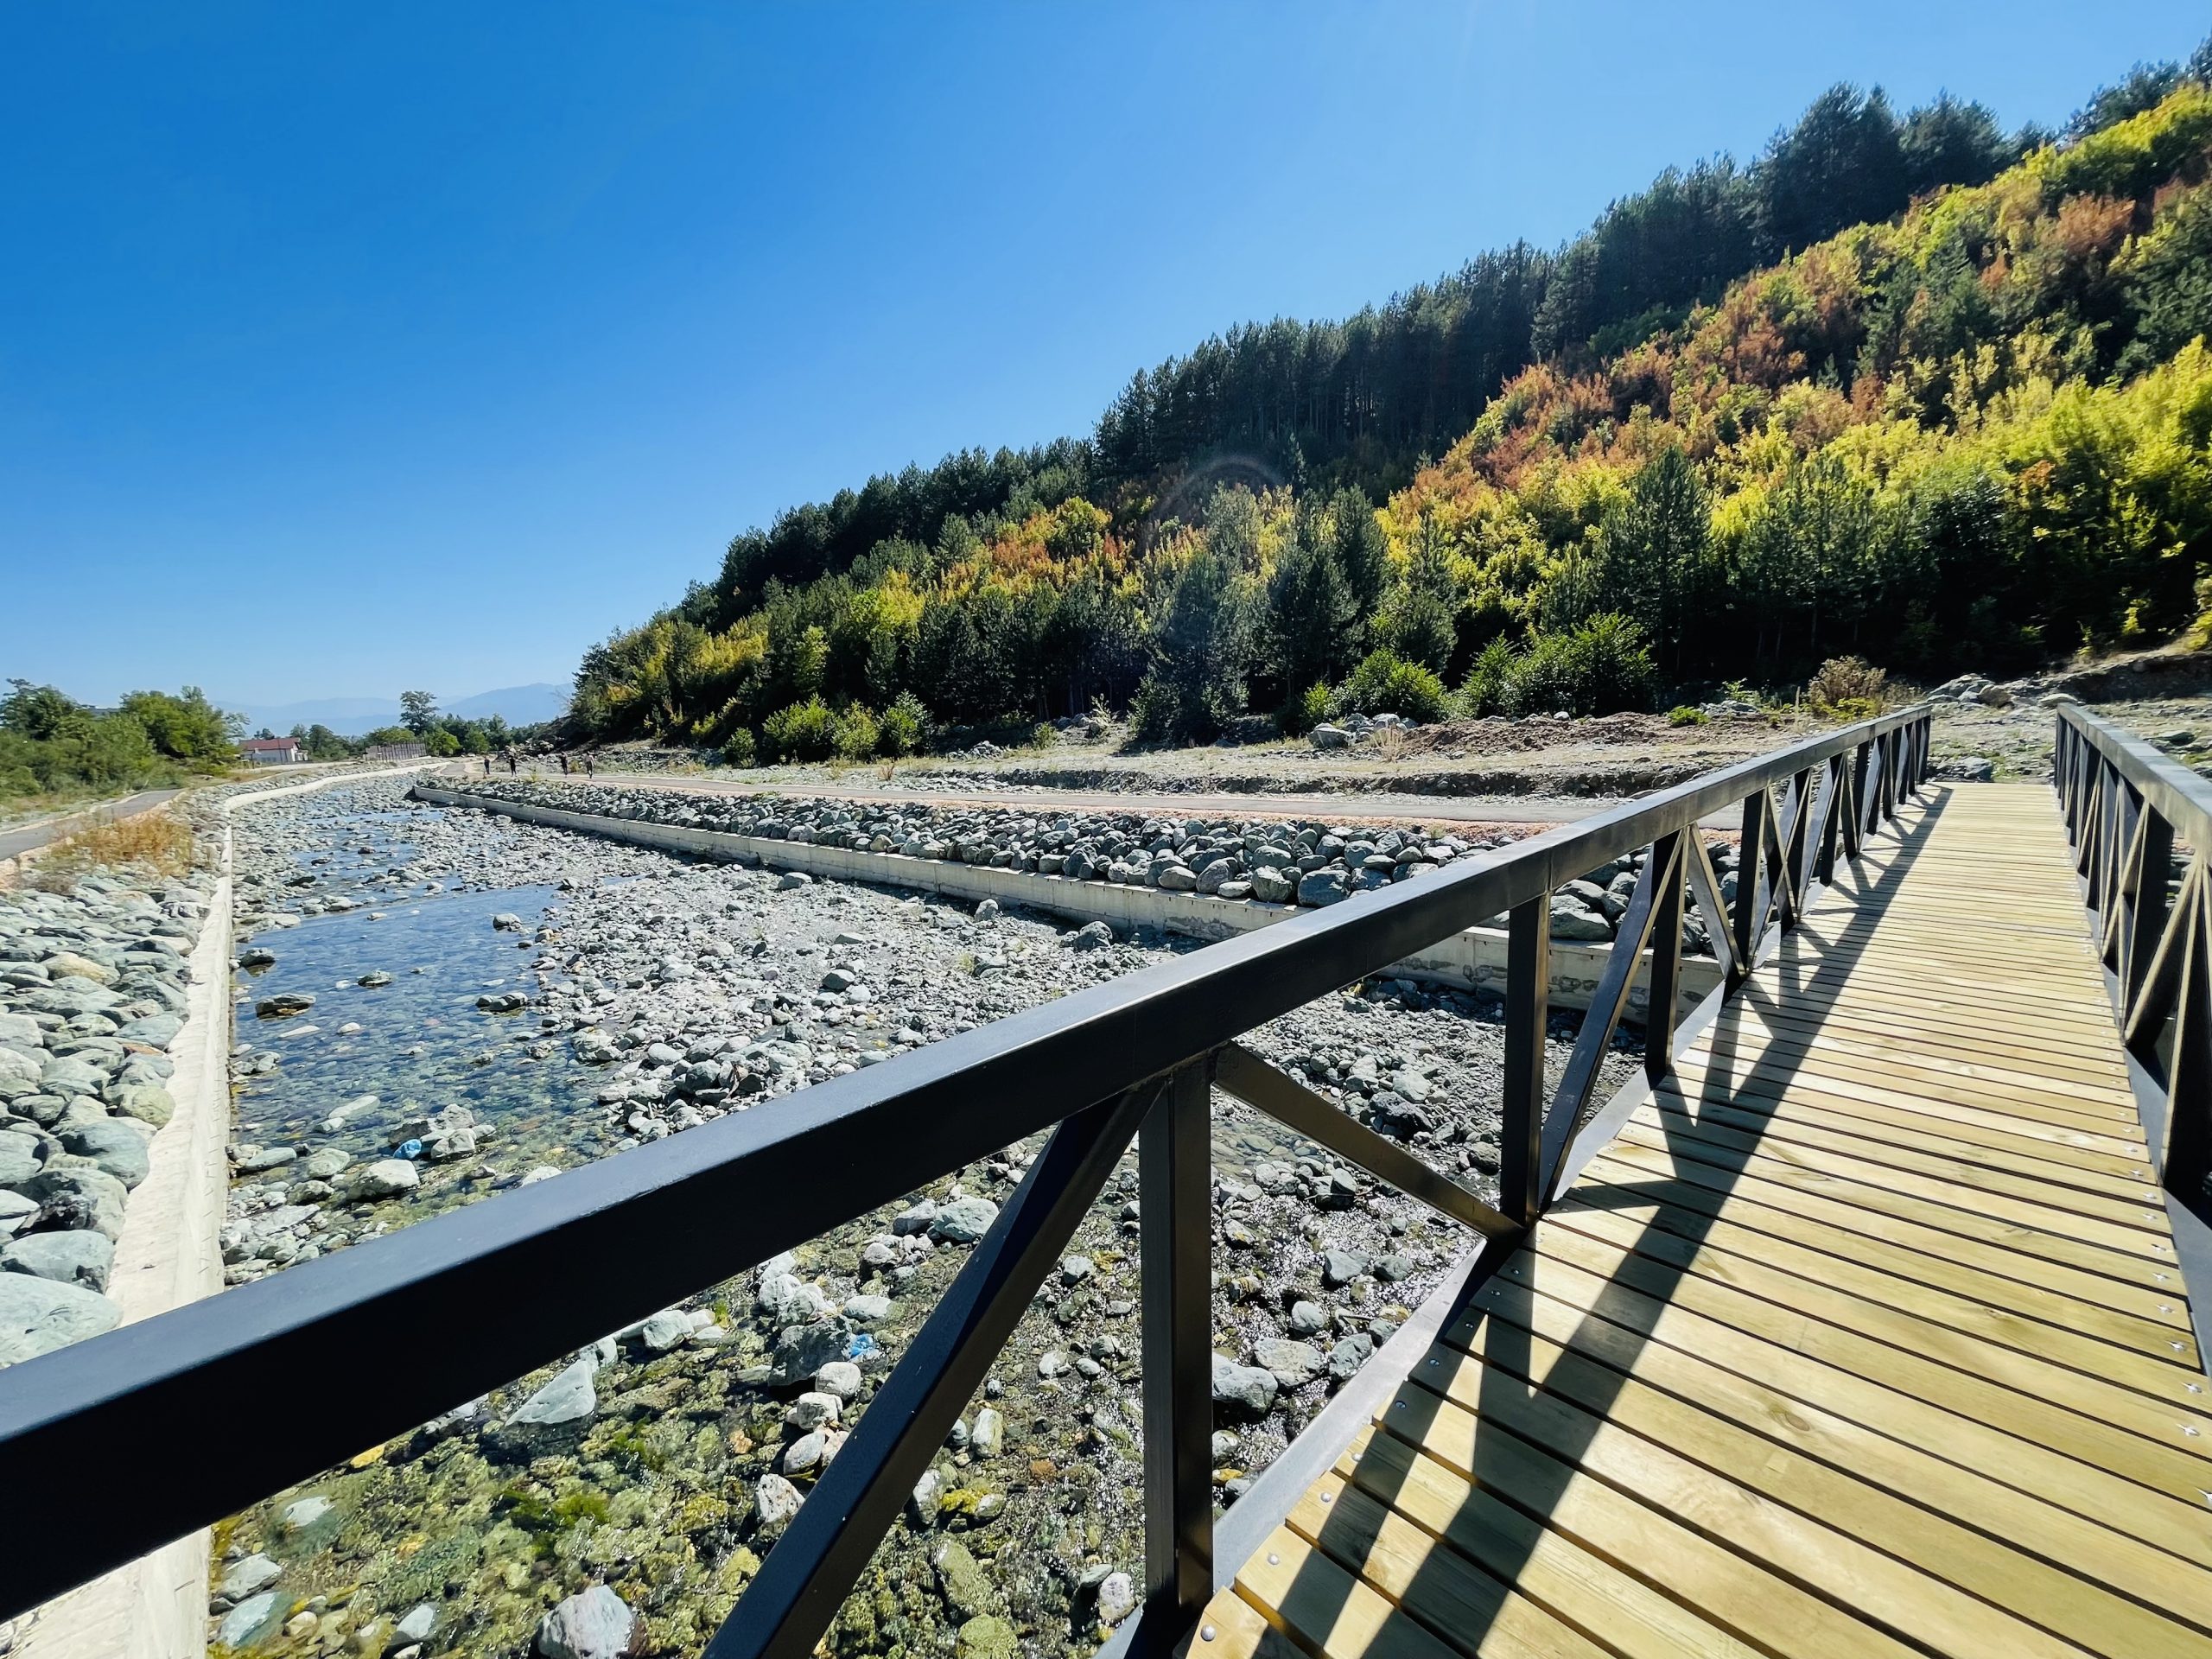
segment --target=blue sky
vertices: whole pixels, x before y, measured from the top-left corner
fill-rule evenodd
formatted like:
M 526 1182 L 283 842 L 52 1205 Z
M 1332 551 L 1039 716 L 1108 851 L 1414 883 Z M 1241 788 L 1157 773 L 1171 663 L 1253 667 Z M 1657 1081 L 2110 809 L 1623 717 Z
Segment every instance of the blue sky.
M 1747 157 L 1830 81 L 1881 82 L 1902 107 L 1948 87 L 2018 122 L 2056 123 L 2137 59 L 2185 55 L 2208 27 L 2202 6 L 2159 3 L 1751 5 L 1106 5 L 12 6 L 0 22 L 0 669 L 105 700 L 137 685 L 192 683 L 260 702 L 425 687 L 447 696 L 569 675 L 582 649 L 711 573 L 733 531 L 906 461 L 1084 431 L 1131 372 L 1245 318 L 1340 315 L 1515 237 L 1554 245 L 1664 165 L 1728 149 Z

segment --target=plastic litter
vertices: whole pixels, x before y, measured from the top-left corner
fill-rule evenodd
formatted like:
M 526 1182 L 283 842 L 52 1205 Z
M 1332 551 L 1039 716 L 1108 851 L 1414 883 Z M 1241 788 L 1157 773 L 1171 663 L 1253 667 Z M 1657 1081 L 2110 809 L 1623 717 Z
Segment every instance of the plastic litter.
M 402 1157 L 411 1160 L 419 1157 L 423 1150 L 423 1143 L 418 1139 L 410 1139 L 400 1145 L 397 1149 L 398 1154 Z
M 880 1345 L 873 1335 L 860 1332 L 849 1338 L 844 1350 L 845 1358 L 857 1362 L 869 1358 L 880 1351 Z

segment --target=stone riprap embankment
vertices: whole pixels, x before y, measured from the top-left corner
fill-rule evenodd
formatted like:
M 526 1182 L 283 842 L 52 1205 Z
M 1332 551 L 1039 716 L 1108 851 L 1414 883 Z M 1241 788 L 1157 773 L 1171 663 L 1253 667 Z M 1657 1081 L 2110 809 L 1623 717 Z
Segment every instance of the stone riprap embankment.
M 671 855 L 489 814 L 404 803 L 400 785 L 366 784 L 239 817 L 241 902 L 300 921 L 241 941 L 241 1094 L 232 1197 L 232 1276 L 249 1277 L 604 1154 L 738 1112 L 789 1110 L 804 1088 L 1193 948 L 1190 940 L 1050 922 L 1034 914 Z M 240 1516 L 213 1586 L 213 1632 L 238 1649 L 279 1654 L 353 1645 L 507 1656 L 575 1651 L 589 1631 L 653 1653 L 701 1648 L 1020 1179 L 1034 1143 L 1009 1147 L 574 1353 Z M 1133 1159 L 1117 1173 L 931 1468 L 830 1638 L 830 1653 L 1089 1654 L 1141 1575 L 1137 1187 Z M 1225 1100 L 1215 1101 L 1216 1482 L 1230 1499 L 1438 1282 L 1465 1236 Z M 1319 1001 L 1252 1033 L 1252 1046 L 1480 1190 L 1496 1170 L 1502 1031 L 1485 998 L 1389 979 Z M 447 974 L 423 951 L 436 915 L 467 923 L 467 972 Z M 257 1012 L 287 994 L 316 999 L 303 1013 Z
M 1135 813 L 1083 813 L 718 796 L 567 782 L 466 779 L 450 786 L 472 796 L 631 822 L 1058 878 L 1063 880 L 1195 893 L 1232 903 L 1317 907 L 1430 874 L 1515 840 L 1504 833 L 1478 836 L 1341 821 L 1166 817 Z M 1599 867 L 1558 889 L 1551 904 L 1552 937 L 1563 941 L 1604 944 L 1614 938 L 1645 856 L 1640 850 Z M 1733 899 L 1735 851 L 1716 837 L 1709 846 L 1725 896 Z M 1693 906 L 1684 919 L 1684 944 L 1693 953 L 1711 954 L 1702 920 Z
M 185 1020 L 191 952 L 207 920 L 213 881 L 202 875 L 177 878 L 126 871 L 53 879 L 50 886 L 0 893 L 0 1365 L 16 1363 L 114 1326 L 120 1315 L 106 1292 L 129 1195 L 149 1173 L 150 1138 L 172 1116 L 170 1046 Z

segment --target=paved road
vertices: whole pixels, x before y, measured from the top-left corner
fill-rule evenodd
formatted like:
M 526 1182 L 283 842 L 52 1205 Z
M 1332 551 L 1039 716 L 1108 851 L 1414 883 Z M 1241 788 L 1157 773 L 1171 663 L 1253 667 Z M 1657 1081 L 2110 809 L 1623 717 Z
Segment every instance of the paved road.
M 699 793 L 836 798 L 866 803 L 907 802 L 953 807 L 1046 808 L 1086 811 L 1352 819 L 1438 823 L 1545 825 L 1580 820 L 1619 803 L 1605 798 L 1456 797 L 1330 793 L 1151 793 L 1026 788 L 964 794 L 892 785 L 784 785 L 664 774 L 600 772 L 596 782 Z M 1715 827 L 1733 827 L 1729 814 L 1719 814 L 1708 821 Z M 561 774 L 540 769 L 538 775 L 558 779 Z
M 175 787 L 142 791 L 119 800 L 97 804 L 54 817 L 0 833 L 0 860 L 10 859 L 64 836 L 90 816 L 99 815 L 116 819 L 150 810 L 175 798 L 181 791 Z

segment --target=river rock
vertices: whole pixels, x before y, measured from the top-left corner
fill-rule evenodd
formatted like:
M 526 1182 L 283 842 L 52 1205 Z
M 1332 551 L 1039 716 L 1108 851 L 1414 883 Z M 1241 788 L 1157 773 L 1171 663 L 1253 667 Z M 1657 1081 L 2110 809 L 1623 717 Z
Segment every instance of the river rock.
M 589 1357 L 575 1361 L 535 1393 L 493 1432 L 498 1446 L 516 1454 L 532 1457 L 572 1446 L 582 1438 L 596 1412 L 598 1402 L 594 1381 L 596 1361 Z
M 756 1484 L 754 1494 L 755 1514 L 763 1533 L 772 1536 L 780 1532 L 797 1515 L 803 1499 L 797 1488 L 780 1475 L 769 1473 L 762 1476 Z
M 990 1200 L 973 1196 L 956 1199 L 940 1209 L 930 1226 L 931 1236 L 956 1243 L 971 1244 L 981 1239 L 996 1220 L 999 1207 Z
M 1102 1622 L 1109 1626 L 1118 1625 L 1134 1611 L 1136 1605 L 1136 1597 L 1133 1580 L 1128 1573 L 1116 1571 L 1100 1581 L 1097 1594 L 1098 1614 Z
M 1321 1373 L 1325 1358 L 1319 1349 L 1302 1342 L 1273 1338 L 1261 1341 L 1254 1346 L 1254 1363 L 1273 1376 L 1279 1387 L 1293 1390 L 1305 1385 Z
M 236 1602 L 250 1598 L 266 1589 L 282 1576 L 283 1567 L 267 1554 L 257 1553 L 231 1564 L 225 1571 L 219 1584 L 220 1593 Z
M 563 1600 L 541 1619 L 536 1633 L 536 1647 L 543 1659 L 623 1659 L 638 1652 L 644 1630 L 641 1618 L 614 1591 L 601 1583 Z
M 265 1592 L 238 1604 L 222 1618 L 216 1633 L 216 1642 L 229 1649 L 245 1649 L 257 1645 L 276 1634 L 283 1622 L 289 1601 L 273 1592 Z
M 1279 1385 L 1274 1374 L 1262 1367 L 1241 1365 L 1217 1353 L 1212 1358 L 1211 1394 L 1217 1410 L 1227 1415 L 1253 1418 L 1264 1416 L 1274 1405 Z
M 257 1001 L 255 1006 L 257 1016 L 264 1019 L 278 1019 L 289 1017 L 307 1011 L 315 1005 L 315 998 L 312 994 L 298 993 L 283 993 Z
M 357 1199 L 375 1200 L 404 1194 L 417 1187 L 419 1178 L 415 1164 L 404 1158 L 378 1160 L 355 1173 L 348 1185 L 349 1195 Z
M 80 955 L 65 950 L 57 952 L 47 958 L 44 964 L 52 978 L 74 977 L 90 980 L 102 986 L 112 985 L 118 976 L 115 969 Z
M 434 1603 L 423 1602 L 416 1605 L 397 1621 L 394 1631 L 394 1646 L 412 1646 L 427 1643 L 435 1632 L 439 1620 L 439 1608 Z

